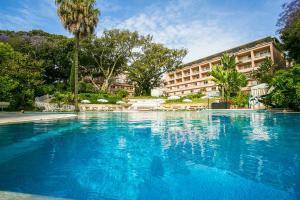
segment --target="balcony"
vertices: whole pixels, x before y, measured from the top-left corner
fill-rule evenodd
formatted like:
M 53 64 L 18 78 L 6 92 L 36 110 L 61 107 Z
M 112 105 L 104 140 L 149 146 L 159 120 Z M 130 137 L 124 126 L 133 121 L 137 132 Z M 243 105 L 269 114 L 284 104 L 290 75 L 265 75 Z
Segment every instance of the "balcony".
M 200 75 L 196 75 L 192 76 L 192 78 L 193 80 L 201 78 L 200 77 Z
M 202 69 L 201 67 L 202 71 L 209 71 L 210 69 L 210 67 L 202 67 Z
M 197 74 L 201 71 L 197 70 L 193 70 L 192 72 L 193 74 Z
M 243 72 L 249 71 L 252 70 L 252 65 L 250 64 L 246 64 L 248 65 L 242 65 L 238 66 L 238 71 Z
M 238 61 L 241 63 L 246 63 L 251 62 L 251 56 L 249 55 L 250 56 L 245 56 L 238 58 Z
M 259 52 L 255 54 L 255 58 L 257 59 L 262 58 L 271 57 L 271 54 L 268 50 L 267 52 L 265 51 L 263 52 Z

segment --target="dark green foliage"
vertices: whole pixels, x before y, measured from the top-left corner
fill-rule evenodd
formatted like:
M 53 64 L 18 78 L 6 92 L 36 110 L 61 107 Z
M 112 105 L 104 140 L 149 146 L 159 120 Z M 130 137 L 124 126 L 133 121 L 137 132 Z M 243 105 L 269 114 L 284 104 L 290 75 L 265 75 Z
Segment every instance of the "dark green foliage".
M 280 108 L 288 108 L 296 110 L 300 110 L 300 64 L 296 65 L 291 69 L 289 70 L 280 70 L 276 72 L 270 84 L 271 88 L 274 88 L 273 91 L 264 98 L 263 102 L 268 105 L 273 107 Z
M 292 0 L 292 1 L 283 5 L 283 11 L 280 16 L 278 22 L 280 37 L 282 41 L 282 46 L 284 50 L 288 52 L 288 58 L 295 61 L 296 63 L 300 63 L 300 0 Z
M 240 92 L 235 96 L 230 98 L 230 102 L 231 104 L 240 108 L 243 108 L 248 107 L 249 101 L 249 95 L 245 94 L 241 92 Z
M 39 88 L 43 83 L 42 77 L 43 71 L 43 61 L 32 59 L 29 55 L 25 55 L 19 52 L 13 50 L 13 48 L 9 44 L 1 43 L 0 41 L 0 101 L 8 101 L 11 105 L 11 109 L 30 109 L 33 107 L 34 99 L 37 93 Z
M 121 89 L 117 90 L 113 93 L 115 94 L 119 97 L 125 98 L 126 97 L 129 95 L 128 91 Z
M 254 71 L 252 74 L 253 78 L 260 82 L 261 83 L 267 83 L 269 84 L 271 82 L 275 72 L 277 66 L 275 66 L 270 58 L 268 58 L 264 60 L 264 61 L 260 66 L 258 70 Z
M 133 83 L 135 87 L 135 91 L 136 95 L 140 95 L 149 96 L 151 93 L 151 89 L 158 87 L 161 83 L 161 79 L 163 74 L 170 71 L 174 71 L 181 66 L 183 58 L 186 56 L 187 51 L 183 49 L 179 50 L 175 49 L 170 49 L 160 44 L 157 44 L 150 42 L 144 44 L 141 52 L 137 53 L 136 58 L 132 64 L 127 68 L 129 80 Z
M 34 31 L 26 32 L 0 31 L 0 35 L 4 35 L 8 37 L 4 42 L 10 44 L 13 48 L 22 53 L 30 55 L 34 59 L 39 60 L 43 60 L 43 68 L 44 66 L 43 78 L 47 84 L 54 84 L 58 82 L 64 82 L 67 86 L 67 81 L 68 83 L 72 64 L 73 48 L 74 44 L 73 40 L 68 38 L 64 36 L 51 34 L 44 32 L 40 30 L 32 30 Z
M 73 104 L 73 100 L 74 96 L 72 92 L 55 92 L 54 96 L 54 100 L 53 98 L 52 103 L 58 103 L 59 105 L 66 104 Z
M 235 56 L 234 55 L 230 56 L 230 55 L 226 53 L 222 55 L 221 61 L 221 65 L 213 66 L 212 70 L 210 73 L 211 76 L 213 76 L 213 80 L 219 88 L 220 92 L 222 96 L 225 101 L 228 101 L 230 97 L 233 97 L 237 95 L 240 91 L 241 87 L 245 87 L 247 84 L 247 79 L 245 75 L 244 74 L 237 71 L 236 68 Z
M 96 91 L 94 86 L 92 85 L 94 84 L 88 83 L 82 81 L 80 82 L 79 83 L 79 92 L 82 93 L 95 93 Z
M 188 99 L 194 99 L 201 98 L 205 95 L 200 92 L 199 93 L 193 94 L 191 94 L 184 97 Z

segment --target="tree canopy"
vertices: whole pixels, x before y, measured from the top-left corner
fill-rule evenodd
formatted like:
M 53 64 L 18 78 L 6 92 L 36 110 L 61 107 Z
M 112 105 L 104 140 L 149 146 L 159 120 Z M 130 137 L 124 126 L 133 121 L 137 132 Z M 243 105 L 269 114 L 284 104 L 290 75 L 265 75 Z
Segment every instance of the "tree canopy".
M 292 0 L 292 1 L 283 5 L 283 11 L 281 14 L 277 24 L 279 28 L 280 39 L 282 40 L 282 46 L 285 51 L 287 51 L 289 59 L 293 59 L 296 63 L 300 63 L 300 0 Z
M 289 70 L 280 70 L 276 72 L 270 83 L 271 89 L 272 87 L 272 92 L 269 94 L 264 98 L 264 103 L 273 107 L 280 108 L 290 108 L 296 110 L 300 110 L 300 65 L 298 64 L 291 69 Z
M 230 97 L 235 96 L 238 94 L 241 88 L 247 85 L 247 79 L 245 75 L 241 73 L 236 70 L 236 60 L 234 55 L 230 55 L 226 53 L 221 57 L 221 65 L 217 65 L 212 67 L 212 72 L 211 70 L 210 74 L 213 78 L 212 80 L 214 81 L 219 88 L 221 95 L 225 101 L 228 101 Z
M 25 55 L 19 52 L 14 51 L 12 47 L 8 44 L 0 43 L 0 101 L 9 101 L 13 107 L 19 109 L 23 109 L 32 108 L 35 96 L 37 92 L 39 87 L 43 84 L 42 74 L 43 70 L 43 61 L 32 59 L 29 55 Z
M 163 74 L 167 72 L 173 71 L 180 67 L 183 59 L 186 55 L 187 51 L 183 49 L 180 50 L 176 49 L 170 49 L 160 44 L 149 42 L 144 44 L 141 51 L 137 52 L 133 61 L 128 67 L 126 71 L 128 72 L 128 76 L 129 80 L 133 83 L 135 87 L 135 91 L 136 95 L 146 95 L 146 96 L 151 94 L 151 89 L 160 86 L 162 77 Z
M 84 69 L 86 76 L 90 77 L 90 81 L 93 82 L 93 76 L 102 76 L 102 83 L 101 90 L 107 91 L 113 79 L 114 78 L 125 71 L 127 66 L 132 60 L 135 53 L 134 51 L 146 42 L 151 40 L 150 36 L 145 37 L 140 35 L 136 32 L 131 32 L 127 30 L 122 30 L 114 29 L 105 31 L 101 37 L 97 38 L 93 38 L 83 43 L 82 48 L 81 59 L 83 62 L 81 67 Z

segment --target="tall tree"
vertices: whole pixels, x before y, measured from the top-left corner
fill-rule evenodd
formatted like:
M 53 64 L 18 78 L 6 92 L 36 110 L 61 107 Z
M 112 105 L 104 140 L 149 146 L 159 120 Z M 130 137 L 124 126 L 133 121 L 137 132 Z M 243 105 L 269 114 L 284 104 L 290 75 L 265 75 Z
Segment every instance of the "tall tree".
M 43 60 L 45 69 L 43 76 L 46 84 L 64 83 L 64 85 L 67 85 L 71 69 L 73 58 L 74 40 L 61 35 L 50 34 L 40 30 L 33 30 L 28 32 L 0 31 L 0 41 L 10 44 L 14 49 L 16 49 L 21 53 L 30 55 L 33 59 L 38 60 Z
M 213 80 L 219 88 L 221 95 L 225 102 L 227 102 L 230 97 L 237 95 L 241 88 L 247 85 L 247 80 L 245 75 L 241 73 L 236 70 L 236 60 L 234 55 L 230 56 L 229 54 L 225 53 L 221 58 L 221 65 L 219 65 L 213 66 L 212 70 L 209 74 L 213 77 L 212 81 Z
M 163 74 L 167 72 L 173 71 L 180 67 L 183 59 L 187 52 L 186 50 L 182 49 L 183 50 L 171 49 L 167 48 L 160 44 L 150 43 L 146 43 L 142 49 L 137 55 L 133 62 L 129 66 L 127 70 L 128 72 L 128 76 L 129 80 L 133 83 L 135 87 L 135 91 L 136 95 L 150 95 L 151 91 L 154 87 L 158 87 L 161 83 L 161 79 Z
M 99 16 L 100 12 L 99 10 L 95 8 L 95 0 L 55 0 L 58 7 L 57 11 L 61 21 L 63 25 L 67 30 L 73 34 L 75 38 L 74 61 L 74 90 L 75 110 L 79 112 L 78 101 L 78 69 L 79 61 L 78 56 L 80 39 L 84 38 L 92 34 L 93 34 L 99 20 Z
M 280 108 L 288 108 L 296 110 L 300 110 L 300 65 L 296 63 L 291 69 L 287 70 L 280 70 L 276 72 L 270 83 L 272 90 L 263 100 L 264 103 L 273 107 Z
M 276 71 L 277 67 L 270 58 L 266 58 L 257 70 L 253 71 L 252 76 L 255 79 L 261 83 L 267 83 L 269 84 L 272 80 Z
M 297 62 L 298 63 L 300 63 L 300 0 L 293 0 L 283 5 L 283 11 L 280 15 L 280 17 L 277 24 L 279 28 L 280 37 L 283 44 L 283 48 L 288 54 L 288 58 Z
M 34 98 L 38 88 L 42 86 L 43 82 L 42 78 L 43 66 L 43 61 L 32 59 L 29 55 L 25 55 L 19 52 L 14 51 L 12 47 L 8 44 L 0 43 L 0 101 L 10 101 L 12 109 L 25 109 L 33 107 Z
M 131 62 L 135 49 L 139 47 L 144 43 L 151 40 L 150 36 L 145 37 L 141 36 L 136 32 L 132 32 L 125 30 L 112 29 L 114 30 L 105 31 L 101 37 L 87 42 L 83 44 L 82 52 L 83 60 L 86 61 L 82 64 L 82 68 L 89 74 L 85 74 L 90 78 L 90 81 L 97 87 L 98 87 L 93 81 L 93 76 L 99 76 L 103 77 L 103 83 L 100 90 L 107 91 L 111 83 L 112 79 L 121 73 L 125 71 L 127 64 Z

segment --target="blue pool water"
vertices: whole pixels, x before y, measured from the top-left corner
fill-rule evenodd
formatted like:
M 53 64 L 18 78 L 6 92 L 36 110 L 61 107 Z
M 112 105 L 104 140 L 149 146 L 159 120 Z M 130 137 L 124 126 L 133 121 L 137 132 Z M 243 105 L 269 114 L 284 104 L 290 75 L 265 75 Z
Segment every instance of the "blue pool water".
M 199 112 L 108 113 L 81 114 L 80 119 L 0 126 L 0 191 L 7 191 L 76 199 L 204 199 L 231 199 L 300 199 L 300 114 L 271 113 L 267 112 L 206 111 Z

